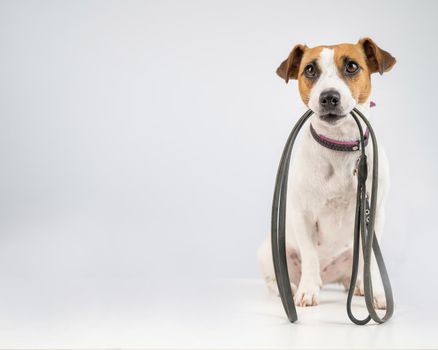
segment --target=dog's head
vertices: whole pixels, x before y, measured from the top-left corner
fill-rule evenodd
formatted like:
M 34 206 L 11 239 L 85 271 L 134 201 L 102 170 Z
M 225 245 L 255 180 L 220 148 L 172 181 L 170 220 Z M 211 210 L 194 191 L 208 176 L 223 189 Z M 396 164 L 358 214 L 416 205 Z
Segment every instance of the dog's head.
M 396 62 L 395 58 L 388 52 L 380 48 L 369 38 L 360 39 L 356 44 L 342 44 L 330 46 L 319 46 L 312 48 L 302 45 L 296 45 L 292 50 L 287 59 L 283 61 L 277 70 L 277 74 L 287 82 L 291 79 L 297 79 L 301 96 L 304 103 L 323 120 L 332 124 L 338 124 L 356 105 L 367 103 L 371 90 L 371 83 L 370 74 L 378 72 L 382 74 L 390 70 Z

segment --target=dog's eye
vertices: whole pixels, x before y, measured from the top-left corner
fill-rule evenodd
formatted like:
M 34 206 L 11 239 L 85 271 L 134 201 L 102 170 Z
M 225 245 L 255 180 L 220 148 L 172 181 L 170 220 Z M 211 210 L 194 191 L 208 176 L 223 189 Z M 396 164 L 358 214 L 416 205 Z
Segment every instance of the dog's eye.
M 315 64 L 308 64 L 304 69 L 304 73 L 306 77 L 311 78 L 315 78 L 316 74 L 316 69 L 314 65 Z
M 350 75 L 355 74 L 359 69 L 359 65 L 354 61 L 351 60 L 346 63 L 345 68 L 346 73 Z

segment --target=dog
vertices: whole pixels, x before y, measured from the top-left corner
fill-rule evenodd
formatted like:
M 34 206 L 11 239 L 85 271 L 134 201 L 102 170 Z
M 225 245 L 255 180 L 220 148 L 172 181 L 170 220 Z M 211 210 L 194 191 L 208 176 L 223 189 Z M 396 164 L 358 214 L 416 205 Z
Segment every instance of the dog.
M 353 236 L 357 186 L 356 165 L 360 152 L 355 144 L 359 137 L 358 126 L 348 113 L 356 106 L 368 119 L 370 115 L 371 74 L 389 72 L 397 61 L 392 55 L 378 46 L 371 38 L 364 38 L 353 44 L 348 43 L 310 48 L 305 45 L 296 45 L 277 69 L 277 74 L 287 83 L 290 79 L 297 80 L 301 99 L 314 113 L 310 119 L 310 127 L 303 132 L 303 140 L 296 148 L 288 180 L 286 231 L 286 244 L 288 268 L 295 304 L 302 307 L 318 305 L 320 287 L 330 283 L 342 283 L 347 290 L 351 280 Z M 379 146 L 379 163 L 378 193 L 375 224 L 375 236 L 380 240 L 384 223 L 384 206 L 389 186 L 389 176 L 388 163 L 383 148 Z M 268 289 L 277 294 L 278 290 L 274 270 L 270 238 L 266 238 L 258 251 L 258 258 Z M 383 287 L 375 260 L 371 265 L 374 305 L 378 310 L 387 308 Z M 363 277 L 363 264 L 361 255 L 358 278 L 355 288 L 355 295 L 364 295 Z M 372 172 L 372 146 L 367 146 L 366 151 L 368 159 L 368 174 Z M 371 188 L 371 175 L 367 180 L 367 188 Z M 354 145 L 346 150 L 345 145 Z

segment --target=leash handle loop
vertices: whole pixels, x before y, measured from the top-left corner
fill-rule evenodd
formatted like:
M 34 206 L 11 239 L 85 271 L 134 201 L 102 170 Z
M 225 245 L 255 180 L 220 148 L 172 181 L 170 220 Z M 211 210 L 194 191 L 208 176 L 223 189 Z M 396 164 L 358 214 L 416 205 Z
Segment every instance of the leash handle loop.
M 309 109 L 297 122 L 291 132 L 285 145 L 280 162 L 277 173 L 273 199 L 271 223 L 271 243 L 274 267 L 278 289 L 285 311 L 290 322 L 294 322 L 298 319 L 288 272 L 286 252 L 286 239 L 285 235 L 286 227 L 286 206 L 287 184 L 291 154 L 292 149 L 298 133 L 306 121 L 314 113 Z
M 377 323 L 384 323 L 392 317 L 394 310 L 394 303 L 392 289 L 388 274 L 378 242 L 375 237 L 375 224 L 377 201 L 378 179 L 378 151 L 377 140 L 374 131 L 366 117 L 356 108 L 350 113 L 355 120 L 361 133 L 361 140 L 363 135 L 358 117 L 359 116 L 367 126 L 372 140 L 373 148 L 373 162 L 371 192 L 371 199 L 370 204 L 368 201 L 366 187 L 366 182 L 364 182 L 360 189 L 361 195 L 361 200 L 356 204 L 360 206 L 361 231 L 363 246 L 364 272 L 363 276 L 365 300 L 369 316 Z M 383 317 L 379 316 L 374 306 L 374 298 L 372 286 L 371 270 L 372 258 L 373 253 L 376 260 L 384 290 L 386 302 L 386 311 Z M 356 281 L 351 279 L 350 290 L 354 289 Z M 347 309 L 352 307 L 350 297 L 347 301 Z M 366 150 L 361 149 L 362 156 Z M 349 318 L 354 322 L 352 317 Z M 367 216 L 366 212 L 370 213 Z

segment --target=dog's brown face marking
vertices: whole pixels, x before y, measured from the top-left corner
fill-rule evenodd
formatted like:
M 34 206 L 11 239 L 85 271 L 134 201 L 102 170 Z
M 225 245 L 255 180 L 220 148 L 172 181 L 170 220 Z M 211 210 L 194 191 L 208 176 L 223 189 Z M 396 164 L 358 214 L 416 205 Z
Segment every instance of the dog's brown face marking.
M 312 48 L 307 48 L 304 52 L 303 56 L 298 72 L 298 85 L 300 94 L 303 101 L 307 106 L 309 100 L 309 96 L 312 88 L 317 81 L 319 77 L 320 71 L 320 66 L 318 63 L 318 59 L 323 48 L 323 46 Z M 315 71 L 316 76 L 312 78 L 306 73 L 309 66 L 313 66 Z
M 346 114 L 357 104 L 364 104 L 368 99 L 371 92 L 371 83 L 370 74 L 377 72 L 382 73 L 390 70 L 396 61 L 389 53 L 381 49 L 369 38 L 365 38 L 354 44 L 343 44 L 328 46 L 319 46 L 312 48 L 302 45 L 295 46 L 287 59 L 283 61 L 277 70 L 277 74 L 287 82 L 291 79 L 297 79 L 300 94 L 304 103 L 317 113 L 322 109 L 320 105 L 321 100 L 320 96 L 324 91 L 333 90 L 338 93 L 341 100 L 336 110 L 336 114 Z
M 350 89 L 352 97 L 360 104 L 366 102 L 371 92 L 371 85 L 370 72 L 366 62 L 366 58 L 360 45 L 356 44 L 341 44 L 334 47 L 334 57 L 339 76 L 343 79 Z M 355 66 L 357 64 L 357 71 L 350 73 L 350 68 Z

